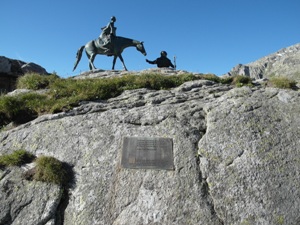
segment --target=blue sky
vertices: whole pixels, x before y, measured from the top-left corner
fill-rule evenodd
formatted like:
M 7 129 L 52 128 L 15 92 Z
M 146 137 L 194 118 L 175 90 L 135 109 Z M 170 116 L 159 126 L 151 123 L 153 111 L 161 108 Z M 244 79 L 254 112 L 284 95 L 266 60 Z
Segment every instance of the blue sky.
M 146 58 L 134 48 L 128 48 L 124 50 L 123 57 L 128 70 L 137 71 L 155 67 L 145 62 L 145 58 L 153 60 L 159 57 L 160 51 L 165 50 L 171 60 L 176 56 L 177 69 L 184 70 L 191 72 L 223 74 L 239 63 L 246 64 L 282 49 L 300 42 L 300 0 L 294 0 L 153 0 L 149 1 L 129 0 L 102 1 L 98 0 L 79 0 L 75 1 L 65 0 L 1 0 L 0 17 L 1 34 L 0 39 L 0 55 L 28 62 L 33 62 L 42 66 L 49 72 L 55 72 L 62 77 L 73 76 L 85 71 L 89 70 L 87 58 L 84 54 L 76 70 L 72 72 L 77 50 L 81 46 L 98 37 L 101 32 L 100 28 L 108 23 L 113 14 L 116 18 L 117 35 L 143 41 L 147 54 Z M 112 57 L 97 55 L 95 61 L 95 66 L 100 69 L 110 70 L 112 65 Z M 118 59 L 115 69 L 122 70 L 122 64 Z

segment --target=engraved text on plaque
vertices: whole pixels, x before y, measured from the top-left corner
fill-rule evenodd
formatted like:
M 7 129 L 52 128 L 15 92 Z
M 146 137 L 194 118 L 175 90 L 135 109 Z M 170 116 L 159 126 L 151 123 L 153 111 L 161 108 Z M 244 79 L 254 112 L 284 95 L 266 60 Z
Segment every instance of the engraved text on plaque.
M 161 169 L 172 170 L 174 169 L 173 156 L 173 143 L 171 138 L 162 138 L 140 137 L 124 137 L 123 142 L 122 156 L 121 163 L 122 167 L 126 168 L 147 169 Z

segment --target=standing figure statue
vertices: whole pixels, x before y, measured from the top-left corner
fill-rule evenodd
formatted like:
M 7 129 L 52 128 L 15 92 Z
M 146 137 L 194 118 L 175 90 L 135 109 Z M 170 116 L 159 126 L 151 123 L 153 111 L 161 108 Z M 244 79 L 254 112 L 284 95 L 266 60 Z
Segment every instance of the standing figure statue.
M 155 60 L 153 61 L 149 61 L 151 60 L 146 59 L 146 63 L 147 62 L 150 64 L 157 64 L 157 67 L 161 68 L 166 67 L 166 68 L 170 67 L 175 68 L 175 66 L 174 66 L 169 58 L 167 58 L 167 52 L 165 51 L 161 51 L 161 56 Z
M 116 36 L 116 29 L 118 29 L 114 26 L 114 22 L 116 22 L 116 17 L 114 16 L 112 16 L 110 22 L 105 27 L 101 28 L 102 31 L 99 37 L 100 40 L 99 40 L 101 44 L 100 43 L 101 47 L 105 50 L 105 53 L 111 52 L 113 48 L 114 40 L 114 39 Z

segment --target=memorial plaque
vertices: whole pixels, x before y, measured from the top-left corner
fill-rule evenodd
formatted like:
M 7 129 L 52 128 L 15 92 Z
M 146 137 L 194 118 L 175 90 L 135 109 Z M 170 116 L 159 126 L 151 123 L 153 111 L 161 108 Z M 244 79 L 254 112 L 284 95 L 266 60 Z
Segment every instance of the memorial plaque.
M 172 139 L 168 138 L 162 138 L 140 137 L 124 137 L 123 142 L 122 156 L 121 163 L 122 167 L 126 168 L 145 169 L 159 169 L 172 170 L 174 169 L 173 156 L 173 144 Z

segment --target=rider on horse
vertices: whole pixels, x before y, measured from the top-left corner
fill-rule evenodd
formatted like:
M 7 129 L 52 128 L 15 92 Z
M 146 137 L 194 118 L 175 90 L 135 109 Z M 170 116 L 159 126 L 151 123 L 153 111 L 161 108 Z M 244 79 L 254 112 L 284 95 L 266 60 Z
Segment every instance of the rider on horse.
M 123 50 L 128 47 L 136 47 L 136 49 L 144 55 L 146 55 L 146 51 L 143 45 L 143 42 L 128 38 L 116 36 L 116 28 L 114 27 L 114 23 L 117 19 L 113 16 L 107 26 L 102 28 L 101 35 L 97 38 L 88 42 L 84 45 L 79 48 L 77 52 L 76 61 L 74 64 L 73 71 L 75 70 L 82 56 L 83 49 L 84 49 L 89 60 L 89 66 L 90 70 L 95 70 L 96 68 L 93 63 L 95 58 L 97 54 L 109 56 L 113 56 L 113 63 L 112 70 L 114 70 L 116 60 L 118 57 L 121 61 L 125 70 L 127 70 L 122 55 Z
M 105 49 L 105 52 L 110 52 L 112 49 L 113 42 L 115 37 L 116 37 L 116 27 L 114 27 L 114 22 L 116 22 L 116 17 L 112 16 L 110 22 L 105 27 L 101 28 L 102 31 L 99 37 L 100 41 L 100 44 L 102 41 L 102 43 L 101 47 Z

